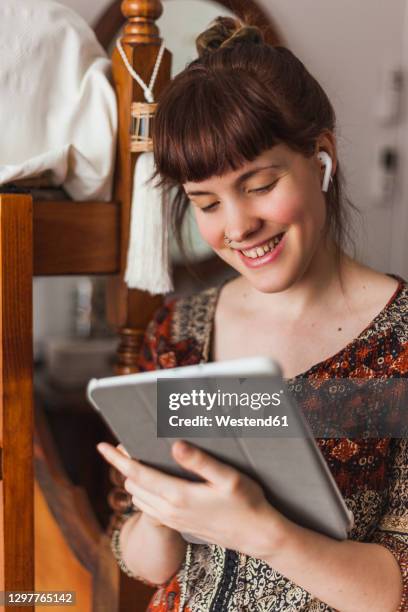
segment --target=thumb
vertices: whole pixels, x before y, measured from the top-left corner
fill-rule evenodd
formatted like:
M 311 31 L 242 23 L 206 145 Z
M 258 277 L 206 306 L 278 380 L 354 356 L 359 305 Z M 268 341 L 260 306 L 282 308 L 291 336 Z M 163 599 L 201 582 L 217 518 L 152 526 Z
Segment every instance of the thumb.
M 173 444 L 172 451 L 174 459 L 185 469 L 196 474 L 205 480 L 215 485 L 223 485 L 233 474 L 235 470 L 229 466 L 213 457 L 199 448 L 192 445 L 184 441 L 178 441 Z

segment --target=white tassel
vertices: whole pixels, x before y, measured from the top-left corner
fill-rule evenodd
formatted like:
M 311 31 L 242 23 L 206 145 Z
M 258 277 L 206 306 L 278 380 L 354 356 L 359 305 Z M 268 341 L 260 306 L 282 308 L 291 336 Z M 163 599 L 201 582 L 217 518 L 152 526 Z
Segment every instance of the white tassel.
M 155 170 L 153 153 L 147 152 L 139 155 L 135 167 L 131 211 L 130 233 L 125 280 L 129 288 L 135 288 L 147 291 L 154 295 L 173 291 L 173 286 L 171 278 L 169 248 L 169 207 L 162 189 L 154 186 L 154 181 L 150 180 Z

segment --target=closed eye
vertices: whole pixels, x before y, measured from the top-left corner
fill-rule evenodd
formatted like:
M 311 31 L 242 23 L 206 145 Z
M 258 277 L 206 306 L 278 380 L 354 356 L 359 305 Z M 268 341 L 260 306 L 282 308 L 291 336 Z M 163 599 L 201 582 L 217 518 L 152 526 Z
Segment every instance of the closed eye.
M 200 207 L 200 210 L 204 212 L 210 212 L 210 211 L 215 209 L 219 203 L 218 201 L 213 203 L 212 203 L 204 207 Z
M 248 190 L 248 193 L 265 193 L 271 191 L 273 187 L 277 184 L 277 181 L 275 181 L 265 186 L 254 189 Z
M 269 184 L 255 189 L 251 189 L 247 191 L 247 193 L 251 193 L 262 194 L 267 193 L 272 190 L 277 183 L 278 182 L 276 179 L 275 181 Z M 214 210 L 215 210 L 219 203 L 219 201 L 217 201 L 203 207 L 200 207 L 200 210 L 204 212 L 210 212 Z

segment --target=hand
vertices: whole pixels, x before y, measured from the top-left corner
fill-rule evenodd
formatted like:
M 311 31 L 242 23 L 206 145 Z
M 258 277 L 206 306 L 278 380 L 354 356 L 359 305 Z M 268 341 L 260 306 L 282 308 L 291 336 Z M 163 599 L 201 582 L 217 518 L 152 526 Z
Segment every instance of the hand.
M 168 475 L 125 456 L 113 447 L 105 443 L 98 445 L 98 449 L 105 458 L 125 476 L 125 488 L 132 496 L 133 502 L 146 514 L 160 523 L 180 532 L 189 533 L 201 539 L 260 558 L 270 555 L 272 551 L 278 544 L 287 521 L 267 501 L 260 486 L 251 479 L 233 468 L 215 459 L 203 451 L 187 443 L 178 441 L 172 446 L 173 457 L 183 468 L 201 477 L 204 482 L 190 482 L 184 479 Z

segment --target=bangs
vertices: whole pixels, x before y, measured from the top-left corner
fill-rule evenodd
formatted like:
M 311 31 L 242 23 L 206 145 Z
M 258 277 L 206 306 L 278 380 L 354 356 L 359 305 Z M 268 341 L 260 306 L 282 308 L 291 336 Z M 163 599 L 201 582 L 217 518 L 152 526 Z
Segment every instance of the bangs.
M 238 71 L 221 75 L 209 75 L 208 72 L 197 69 L 181 74 L 173 81 L 160 100 L 154 124 L 154 150 L 157 172 L 167 183 L 180 185 L 189 182 L 199 182 L 239 168 L 247 161 L 252 161 L 263 152 L 282 141 L 282 114 L 278 118 L 270 102 L 272 94 L 261 87 L 259 81 L 247 72 Z

